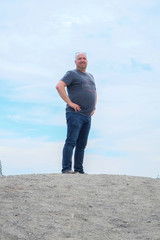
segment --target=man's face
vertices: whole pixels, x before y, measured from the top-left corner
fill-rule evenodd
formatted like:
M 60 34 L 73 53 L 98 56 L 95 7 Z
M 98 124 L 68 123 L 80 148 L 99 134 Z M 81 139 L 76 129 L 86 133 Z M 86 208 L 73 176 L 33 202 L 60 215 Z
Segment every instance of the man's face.
M 88 63 L 86 55 L 82 53 L 82 54 L 77 55 L 75 62 L 77 69 L 81 71 L 85 71 L 86 67 L 87 67 L 87 63 Z

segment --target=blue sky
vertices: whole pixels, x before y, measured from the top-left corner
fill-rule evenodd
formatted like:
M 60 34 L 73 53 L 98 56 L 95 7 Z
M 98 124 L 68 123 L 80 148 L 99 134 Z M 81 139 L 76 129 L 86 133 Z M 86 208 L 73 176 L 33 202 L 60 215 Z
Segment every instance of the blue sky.
M 0 112 L 0 156 L 4 175 L 40 173 L 57 173 L 61 171 L 61 154 L 66 134 L 65 115 L 65 103 L 61 100 L 56 91 L 55 86 L 68 69 L 75 69 L 74 58 L 75 51 L 87 51 L 89 61 L 87 71 L 94 75 L 96 82 L 98 94 L 98 101 L 96 113 L 92 120 L 92 127 L 86 152 L 84 165 L 86 172 L 98 174 L 114 174 L 155 177 L 160 173 L 160 86 L 160 72 L 159 68 L 160 56 L 160 39 L 159 22 L 160 2 L 156 0 L 114 0 L 110 1 L 102 0 L 87 0 L 76 2 L 72 0 L 67 1 L 39 0 L 8 0 L 0 2 Z

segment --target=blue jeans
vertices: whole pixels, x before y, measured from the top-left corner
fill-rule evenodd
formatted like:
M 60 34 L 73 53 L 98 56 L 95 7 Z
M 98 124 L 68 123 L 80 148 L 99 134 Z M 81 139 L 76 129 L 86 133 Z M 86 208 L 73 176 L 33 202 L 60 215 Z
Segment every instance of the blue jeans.
M 72 160 L 73 150 L 75 146 L 74 161 L 74 171 L 82 173 L 84 173 L 83 166 L 84 151 L 87 144 L 88 137 L 91 125 L 91 117 L 88 117 L 83 115 L 76 112 L 68 112 L 67 114 L 66 112 L 67 126 L 67 136 L 63 150 L 62 169 L 62 173 L 72 169 Z

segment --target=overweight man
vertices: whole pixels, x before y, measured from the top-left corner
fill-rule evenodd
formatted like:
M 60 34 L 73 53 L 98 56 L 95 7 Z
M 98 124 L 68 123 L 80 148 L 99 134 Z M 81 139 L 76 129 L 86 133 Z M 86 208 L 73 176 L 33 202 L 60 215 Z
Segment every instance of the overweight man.
M 97 95 L 94 77 L 90 73 L 86 72 L 87 64 L 88 64 L 87 57 L 86 53 L 80 52 L 75 54 L 75 61 L 76 69 L 68 71 L 58 83 L 56 86 L 56 88 L 60 96 L 66 103 L 66 111 L 67 133 L 66 140 L 63 148 L 62 161 L 62 173 L 72 174 L 77 173 L 84 174 L 83 164 L 85 147 L 86 147 L 89 133 L 91 126 L 91 121 L 92 117 L 95 112 L 97 100 Z M 74 156 L 74 160 L 73 171 L 72 168 L 72 157 L 74 148 L 75 148 Z

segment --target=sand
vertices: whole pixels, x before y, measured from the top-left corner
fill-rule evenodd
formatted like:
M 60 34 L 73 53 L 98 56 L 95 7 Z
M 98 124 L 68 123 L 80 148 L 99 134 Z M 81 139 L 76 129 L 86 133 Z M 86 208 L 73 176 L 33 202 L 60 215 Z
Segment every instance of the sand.
M 77 240 L 82 239 L 91 240 L 134 240 L 138 239 L 147 240 L 160 240 L 160 179 L 156 179 L 140 177 L 112 175 L 106 175 L 56 174 L 29 175 L 7 176 L 0 177 L 0 240 L 51 240 L 72 239 Z

